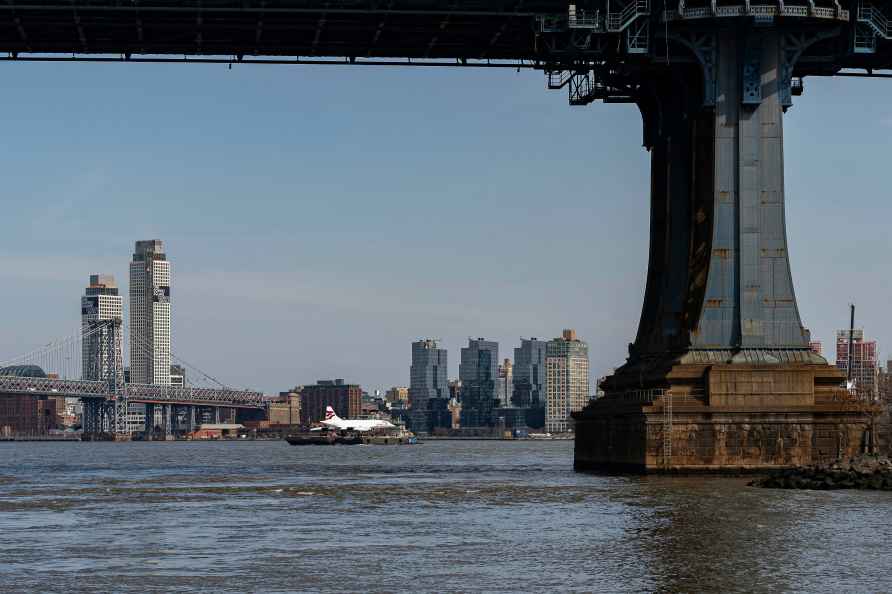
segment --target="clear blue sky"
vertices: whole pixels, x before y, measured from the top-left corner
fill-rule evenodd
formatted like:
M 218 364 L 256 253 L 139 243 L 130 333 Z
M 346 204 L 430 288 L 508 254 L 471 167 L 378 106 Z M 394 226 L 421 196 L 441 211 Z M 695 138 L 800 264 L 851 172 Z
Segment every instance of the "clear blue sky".
M 407 383 L 411 340 L 437 336 L 449 350 L 450 375 L 456 375 L 459 349 L 470 335 L 498 340 L 506 357 L 523 336 L 551 337 L 572 326 L 590 343 L 593 377 L 621 364 L 637 326 L 646 269 L 648 217 L 648 155 L 641 147 L 641 120 L 635 106 L 568 107 L 565 92 L 546 91 L 541 73 L 490 70 L 309 67 L 3 63 L 2 221 L 0 247 L 1 361 L 71 332 L 79 326 L 79 299 L 90 273 L 115 273 L 126 292 L 127 266 L 135 239 L 163 238 L 173 267 L 173 351 L 231 384 L 274 391 L 328 377 L 342 377 L 371 389 Z M 889 285 L 892 124 L 892 80 L 810 79 L 786 120 L 787 214 L 794 282 L 804 323 L 829 346 L 835 329 L 847 325 L 847 303 L 858 303 L 858 321 L 887 354 L 892 340 Z

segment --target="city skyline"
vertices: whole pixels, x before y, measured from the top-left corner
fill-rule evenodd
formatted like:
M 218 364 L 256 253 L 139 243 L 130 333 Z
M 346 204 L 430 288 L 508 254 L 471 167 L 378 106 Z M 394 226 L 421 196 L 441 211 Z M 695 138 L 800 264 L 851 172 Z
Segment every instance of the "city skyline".
M 0 242 L 0 279 L 7 288 L 0 305 L 18 313 L 0 336 L 0 359 L 13 356 L 69 332 L 80 324 L 71 299 L 82 292 L 85 275 L 102 270 L 126 281 L 126 263 L 136 238 L 161 237 L 176 256 L 175 352 L 200 368 L 223 371 L 223 381 L 272 393 L 300 381 L 347 375 L 372 388 L 408 384 L 407 342 L 434 335 L 455 354 L 469 335 L 486 336 L 510 349 L 529 335 L 550 339 L 563 327 L 574 327 L 590 344 L 591 374 L 597 378 L 623 362 L 638 325 L 646 273 L 648 221 L 648 154 L 640 147 L 641 115 L 630 105 L 571 110 L 560 93 L 546 93 L 537 73 L 399 70 L 369 72 L 306 67 L 283 76 L 275 69 L 149 66 L 128 70 L 100 65 L 9 67 L 9 108 L 20 117 L 9 124 L 22 143 L 0 149 L 9 169 L 6 216 L 10 230 Z M 892 323 L 884 314 L 887 295 L 882 256 L 892 241 L 882 230 L 885 182 L 881 178 L 892 120 L 887 110 L 892 89 L 881 81 L 811 79 L 785 118 L 787 202 L 792 271 L 803 322 L 825 345 L 832 344 L 836 328 L 847 326 L 848 302 L 858 304 L 856 323 L 877 338 L 885 361 Z M 368 90 L 366 116 L 352 114 L 348 90 L 359 82 Z M 71 90 L 80 118 L 73 120 L 48 97 Z M 262 104 L 265 109 L 249 122 L 231 118 L 235 108 Z M 426 103 L 410 100 L 396 90 L 409 85 L 430 97 Z M 457 357 L 452 357 L 448 376 L 457 377 Z M 182 91 L 161 94 L 162 81 Z M 351 176 L 336 174 L 348 163 Z M 858 89 L 873 100 L 859 101 Z
M 90 283 L 86 295 L 102 293 L 115 296 L 120 303 L 119 291 L 121 292 L 114 274 L 89 274 Z M 169 347 L 171 330 L 174 324 L 170 322 L 169 292 L 170 274 L 170 263 L 166 259 L 166 254 L 159 250 L 158 254 L 159 262 L 162 266 L 163 270 L 152 272 L 153 276 L 167 283 L 167 306 L 164 317 L 169 321 L 166 329 L 167 343 Z M 516 355 L 531 341 L 541 343 L 542 348 L 549 340 L 562 340 L 562 333 L 557 332 L 553 335 L 543 334 L 543 338 L 521 336 L 508 347 L 520 347 L 514 349 L 515 359 L 505 357 L 504 361 L 512 365 L 516 364 Z M 411 383 L 411 372 L 405 376 L 405 382 L 401 381 L 384 382 L 379 384 L 374 384 L 363 380 L 357 376 L 359 383 L 367 388 L 370 393 L 380 389 L 382 393 L 389 388 Z M 164 250 L 164 241 L 157 239 L 152 240 L 136 240 L 135 245 L 138 252 L 141 246 L 143 250 L 153 251 L 155 249 Z M 454 347 L 448 345 L 440 344 L 446 342 L 441 339 L 419 338 L 413 342 L 413 346 L 419 343 L 430 342 L 445 353 L 454 348 L 461 350 L 466 349 L 459 344 Z M 274 394 L 281 390 L 283 386 L 300 384 L 302 380 L 298 379 L 273 387 L 259 387 L 264 393 Z M 447 376 L 450 380 L 460 378 L 460 361 L 455 361 L 453 365 L 459 369 L 454 370 L 448 367 Z M 124 317 L 132 319 L 129 309 L 134 299 L 134 294 L 130 292 L 130 303 L 123 309 Z M 86 297 L 82 297 L 81 327 L 85 327 L 87 317 L 83 309 Z M 823 352 L 822 354 L 831 365 L 838 363 L 837 359 L 833 358 L 829 352 Z M 475 339 L 469 333 L 464 341 L 473 343 L 486 340 L 482 338 Z M 863 325 L 856 324 L 856 332 L 857 336 L 863 336 L 864 330 Z M 86 371 L 86 349 L 95 350 L 95 345 L 88 345 L 85 341 L 84 345 L 85 353 L 84 362 Z M 497 358 L 495 367 L 498 371 L 497 376 L 501 375 L 502 360 Z M 597 389 L 596 382 L 590 385 L 589 396 L 592 396 Z M 133 278 L 135 261 L 131 261 L 129 266 L 131 279 Z M 821 340 L 814 341 L 816 336 L 812 335 L 812 346 L 823 343 L 822 337 L 817 337 Z M 876 358 L 879 363 L 885 365 L 886 358 L 878 356 Z M 170 361 L 164 368 L 168 370 L 169 376 L 173 365 Z M 171 355 L 174 351 L 171 347 L 165 355 L 172 361 Z M 340 370 L 341 375 L 352 376 L 349 370 Z M 847 330 L 837 330 L 832 334 L 847 333 Z M 588 356 L 589 366 L 591 366 L 591 358 L 586 348 L 586 355 Z M 131 347 L 134 339 L 131 333 L 129 340 Z M 498 345 L 500 340 L 493 340 L 492 342 Z M 497 397 L 501 397 L 496 385 Z M 130 356 L 125 356 L 125 360 L 130 360 Z M 181 365 L 176 365 L 177 369 L 182 369 Z M 106 319 L 101 316 L 96 319 Z M 875 342 L 881 345 L 880 340 Z M 328 375 L 334 376 L 338 373 Z M 148 383 L 158 383 L 149 381 Z

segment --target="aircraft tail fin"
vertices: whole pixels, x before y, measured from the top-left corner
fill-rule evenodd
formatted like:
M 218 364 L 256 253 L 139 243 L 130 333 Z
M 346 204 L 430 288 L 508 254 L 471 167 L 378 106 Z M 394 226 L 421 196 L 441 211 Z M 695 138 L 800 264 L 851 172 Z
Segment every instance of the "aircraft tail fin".
M 338 420 L 339 418 L 332 407 L 330 405 L 326 407 L 325 421 L 335 420 Z

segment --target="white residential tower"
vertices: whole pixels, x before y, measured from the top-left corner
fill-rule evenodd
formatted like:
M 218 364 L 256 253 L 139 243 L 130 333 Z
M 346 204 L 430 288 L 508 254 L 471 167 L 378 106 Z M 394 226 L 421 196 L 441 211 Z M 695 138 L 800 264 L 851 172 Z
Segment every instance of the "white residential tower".
M 560 338 L 556 338 L 548 342 L 546 346 L 546 431 L 554 433 L 568 432 L 572 427 L 571 412 L 582 410 L 589 400 L 589 369 L 588 348 L 585 342 L 577 339 L 575 331 L 571 329 L 565 329 Z
M 130 268 L 130 300 L 129 315 L 130 347 L 130 381 L 136 383 L 170 385 L 171 351 L 170 266 L 165 254 L 162 241 L 158 240 L 137 241 Z

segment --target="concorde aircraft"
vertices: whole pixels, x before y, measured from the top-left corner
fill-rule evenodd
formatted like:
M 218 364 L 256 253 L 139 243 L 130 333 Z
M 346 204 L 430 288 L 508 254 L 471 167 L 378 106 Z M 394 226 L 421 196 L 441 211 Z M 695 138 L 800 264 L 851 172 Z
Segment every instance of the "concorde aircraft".
M 355 420 L 343 419 L 339 417 L 331 406 L 327 406 L 326 409 L 325 419 L 320 423 L 326 428 L 338 430 L 349 430 L 363 432 L 379 429 L 391 429 L 396 427 L 392 423 L 382 420 Z

